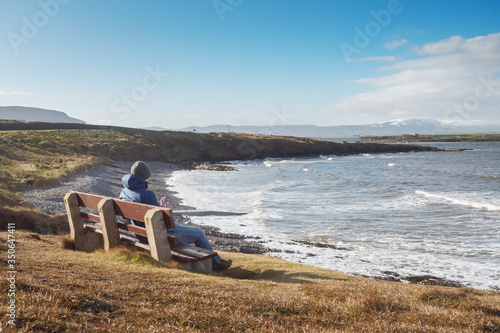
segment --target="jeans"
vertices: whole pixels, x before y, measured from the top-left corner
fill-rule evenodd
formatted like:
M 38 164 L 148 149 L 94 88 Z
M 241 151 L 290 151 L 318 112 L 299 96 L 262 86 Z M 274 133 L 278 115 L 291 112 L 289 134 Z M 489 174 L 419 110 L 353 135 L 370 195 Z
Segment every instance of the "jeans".
M 198 247 L 213 251 L 213 250 L 204 232 L 201 228 L 197 227 L 186 226 L 175 223 L 175 229 L 167 229 L 169 235 L 177 237 L 180 243 L 189 244 L 191 243 Z M 221 262 L 221 257 L 218 255 L 212 258 L 212 264 L 213 270 L 217 268 Z M 144 244 L 148 244 L 148 238 L 140 235 L 136 235 L 139 241 Z M 142 227 L 145 227 L 145 223 L 140 221 L 130 220 L 132 224 Z
M 186 226 L 175 223 L 175 230 L 169 232 L 169 235 L 177 237 L 180 243 L 188 244 L 193 243 L 197 247 L 203 248 L 208 250 L 213 251 L 213 250 L 204 232 L 201 228 L 197 227 Z M 212 264 L 213 270 L 217 268 L 221 261 L 221 257 L 218 255 L 212 258 Z

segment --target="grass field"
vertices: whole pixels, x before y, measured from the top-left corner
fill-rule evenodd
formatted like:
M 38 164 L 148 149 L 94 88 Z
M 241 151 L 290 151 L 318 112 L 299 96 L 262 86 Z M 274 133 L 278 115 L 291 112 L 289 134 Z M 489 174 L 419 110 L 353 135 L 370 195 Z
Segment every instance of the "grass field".
M 107 253 L 102 252 L 86 253 L 62 249 L 60 236 L 35 234 L 23 231 L 15 231 L 17 253 L 16 298 L 17 309 L 16 332 L 42 331 L 47 332 L 310 332 L 498 332 L 500 328 L 500 294 L 494 291 L 481 291 L 468 288 L 455 288 L 413 285 L 362 278 L 288 262 L 280 259 L 258 255 L 231 254 L 236 266 L 224 273 L 202 274 L 184 271 L 174 266 L 167 267 L 144 255 L 134 254 L 122 249 Z M 1 283 L 1 318 L 6 318 L 6 305 L 9 282 L 4 279 Z M 0 250 L 6 253 L 6 233 L 0 233 Z

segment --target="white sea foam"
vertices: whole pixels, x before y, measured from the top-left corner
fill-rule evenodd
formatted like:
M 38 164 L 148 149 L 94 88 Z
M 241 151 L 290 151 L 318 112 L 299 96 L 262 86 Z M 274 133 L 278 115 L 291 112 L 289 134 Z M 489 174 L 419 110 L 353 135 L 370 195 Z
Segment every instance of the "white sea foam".
M 439 201 L 443 201 L 448 202 L 455 205 L 465 206 L 474 208 L 479 209 L 483 209 L 489 211 L 495 212 L 496 211 L 500 212 L 500 205 L 498 205 L 486 202 L 476 201 L 459 198 L 454 197 L 440 194 L 427 192 L 419 190 L 414 191 L 416 194 L 424 196 L 428 198 L 436 199 Z

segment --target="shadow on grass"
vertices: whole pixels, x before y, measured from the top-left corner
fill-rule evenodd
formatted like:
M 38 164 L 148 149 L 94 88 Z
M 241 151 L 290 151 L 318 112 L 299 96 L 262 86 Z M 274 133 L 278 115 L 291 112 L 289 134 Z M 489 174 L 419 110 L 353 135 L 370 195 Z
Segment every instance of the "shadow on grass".
M 308 283 L 316 283 L 310 280 L 331 280 L 346 281 L 346 279 L 329 277 L 305 272 L 301 272 L 293 273 L 282 270 L 276 270 L 270 269 L 259 272 L 254 271 L 245 269 L 241 267 L 235 267 L 223 272 L 223 276 L 230 277 L 235 279 L 254 280 L 266 280 L 275 282 L 280 283 L 295 283 L 299 284 Z

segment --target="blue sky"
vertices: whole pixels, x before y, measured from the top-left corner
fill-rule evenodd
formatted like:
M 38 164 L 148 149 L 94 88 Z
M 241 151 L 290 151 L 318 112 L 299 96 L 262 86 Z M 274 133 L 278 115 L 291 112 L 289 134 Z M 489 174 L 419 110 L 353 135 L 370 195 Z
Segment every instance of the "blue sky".
M 388 0 L 384 1 L 268 0 L 172 0 L 152 1 L 56 0 L 16 1 L 0 0 L 0 106 L 19 105 L 59 110 L 89 123 L 139 127 L 158 126 L 175 129 L 193 125 L 203 126 L 217 124 L 244 125 L 285 125 L 312 124 L 321 126 L 375 123 L 400 118 L 429 118 L 455 122 L 500 122 L 500 3 L 496 1 L 472 1 Z

